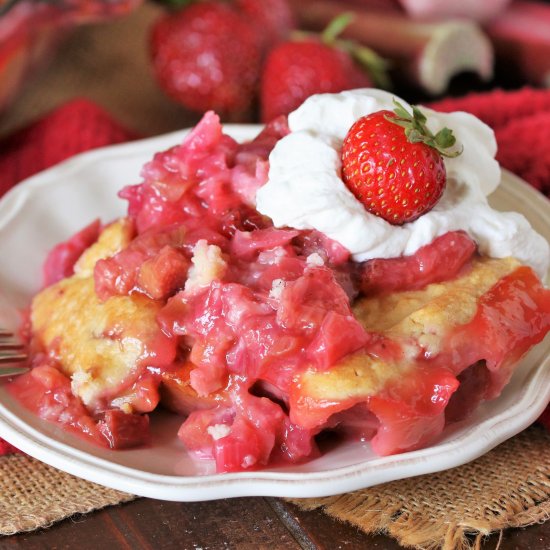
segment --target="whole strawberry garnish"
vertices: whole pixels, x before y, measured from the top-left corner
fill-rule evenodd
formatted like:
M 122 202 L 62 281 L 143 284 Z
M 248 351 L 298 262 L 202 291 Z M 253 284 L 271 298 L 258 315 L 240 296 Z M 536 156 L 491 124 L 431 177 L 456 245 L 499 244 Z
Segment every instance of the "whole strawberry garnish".
M 189 6 L 176 13 L 167 14 L 155 24 L 151 38 L 151 48 L 154 70 L 161 86 L 172 97 L 190 109 L 198 111 L 215 110 L 222 113 L 237 113 L 245 111 L 252 102 L 258 84 L 261 56 L 260 43 L 257 31 L 249 24 L 247 19 L 229 5 L 212 2 L 201 2 Z
M 333 20 L 321 36 L 301 35 L 301 39 L 283 42 L 274 48 L 267 57 L 261 80 L 261 104 L 262 120 L 266 122 L 280 115 L 285 115 L 297 108 L 311 95 L 319 93 L 336 93 L 344 90 L 371 86 L 373 82 L 364 65 L 380 68 L 381 60 L 372 51 L 348 41 L 337 40 L 337 36 L 351 20 L 347 13 Z
M 395 101 L 396 111 L 382 110 L 363 117 L 355 122 L 344 139 L 341 156 L 343 181 L 368 211 L 396 225 L 412 221 L 431 209 L 441 197 L 446 183 L 446 172 L 443 156 L 456 157 L 461 151 L 447 152 L 456 142 L 451 130 L 444 128 L 435 135 L 426 127 L 427 117 L 415 106 L 412 114 Z
M 294 19 L 292 11 L 287 0 L 236 0 L 235 5 L 237 9 L 250 20 L 251 24 L 260 31 L 260 35 L 263 49 L 266 52 L 277 43 L 287 38 L 291 30 L 294 26 Z

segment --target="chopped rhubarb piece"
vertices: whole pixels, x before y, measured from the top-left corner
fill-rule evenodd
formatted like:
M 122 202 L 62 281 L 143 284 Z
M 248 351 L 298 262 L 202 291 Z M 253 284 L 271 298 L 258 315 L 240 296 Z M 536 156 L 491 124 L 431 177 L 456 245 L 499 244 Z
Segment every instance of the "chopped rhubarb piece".
M 363 328 L 353 315 L 343 315 L 329 310 L 323 321 L 316 336 L 308 347 L 307 352 L 308 356 L 314 365 L 321 370 L 328 369 L 343 357 L 358 350 L 366 345 L 372 337 Z
M 70 380 L 55 367 L 46 364 L 36 367 L 31 371 L 16 378 L 8 387 L 9 391 L 27 408 L 45 420 L 57 423 L 74 433 L 103 446 L 105 442 L 95 422 L 86 409 L 79 398 L 72 394 Z
M 129 215 L 135 219 L 139 234 L 151 228 L 165 228 L 177 223 L 183 223 L 196 218 L 213 218 L 207 215 L 205 205 L 212 214 L 220 215 L 232 207 L 238 207 L 241 201 L 231 190 L 232 169 L 236 153 L 239 147 L 235 140 L 223 134 L 218 116 L 208 112 L 181 145 L 155 155 L 152 161 L 146 164 L 142 172 L 144 183 L 137 186 L 127 187 L 120 193 L 121 197 L 129 200 Z M 188 193 L 187 189 L 195 185 L 195 193 Z M 201 180 L 200 190 L 196 185 Z
M 153 411 L 159 403 L 160 399 L 158 377 L 152 375 L 146 370 L 132 385 L 128 390 L 119 392 L 116 398 L 111 401 L 109 405 L 114 408 L 120 409 L 125 412 L 140 413 L 147 413 Z
M 235 159 L 236 164 L 232 170 L 231 186 L 233 190 L 242 200 L 246 204 L 250 206 L 254 205 L 256 192 L 268 179 L 269 164 L 267 160 L 270 153 L 278 140 L 288 134 L 289 130 L 286 117 L 278 117 L 265 126 L 255 139 L 239 146 Z
M 198 451 L 204 456 L 210 456 L 215 459 L 218 473 L 256 469 L 267 464 L 277 440 L 290 435 L 293 440 L 291 446 L 291 455 L 295 458 L 304 442 L 299 443 L 300 437 L 294 438 L 294 432 L 285 422 L 286 416 L 279 406 L 266 398 L 259 398 L 238 390 L 233 399 L 234 407 L 228 409 L 220 408 L 212 411 L 203 411 L 192 413 L 180 429 L 178 435 L 189 449 Z M 312 446 L 306 444 L 305 449 L 311 451 Z
M 450 372 L 443 369 L 434 369 L 428 368 L 423 372 L 416 372 L 415 376 L 403 381 L 386 396 L 380 396 L 372 397 L 369 402 L 369 408 L 376 416 L 381 423 L 371 443 L 376 453 L 382 456 L 419 448 L 424 446 L 442 432 L 445 424 L 444 410 L 452 395 L 459 386 L 459 382 Z
M 162 383 L 160 389 L 162 404 L 167 408 L 180 414 L 187 415 L 196 410 L 211 409 L 222 403 L 226 402 L 227 398 L 223 392 L 212 392 L 201 396 L 191 387 L 190 378 L 191 371 L 196 368 L 194 364 L 188 361 L 172 372 L 166 372 L 162 374 Z
M 338 266 L 347 263 L 350 259 L 350 253 L 346 248 L 336 241 L 329 238 L 325 235 L 315 230 L 309 231 L 302 231 L 299 236 L 294 240 L 303 255 L 308 256 L 312 254 L 318 254 L 324 260 L 334 266 Z
M 227 373 L 222 363 L 224 351 L 228 349 L 232 341 L 228 341 L 226 345 L 218 346 L 216 350 L 217 357 L 212 361 L 212 355 L 209 348 L 198 345 L 194 346 L 190 358 L 198 363 L 197 368 L 193 369 L 190 374 L 190 384 L 192 389 L 201 397 L 205 397 L 215 392 L 222 390 L 227 384 Z M 196 350 L 200 350 L 201 354 Z
M 486 26 L 486 30 L 495 47 L 497 58 L 508 71 L 512 71 L 520 75 L 529 82 L 538 86 L 550 86 L 550 6 L 540 2 L 520 0 L 514 2 Z
M 266 464 L 275 443 L 275 434 L 271 431 L 259 431 L 247 418 L 239 417 L 232 425 L 228 435 L 213 442 L 213 454 L 218 472 L 232 472 L 253 469 Z
M 100 219 L 97 219 L 64 242 L 59 244 L 52 249 L 46 258 L 43 269 L 45 286 L 49 286 L 64 278 L 72 275 L 74 271 L 74 265 L 83 252 L 89 247 L 98 239 L 101 227 Z
M 196 410 L 191 412 L 178 431 L 178 436 L 183 442 L 187 448 L 200 458 L 213 458 L 213 442 L 216 437 L 227 435 L 228 431 L 235 418 L 235 410 L 230 406 L 219 406 L 204 410 Z
M 314 331 L 320 325 L 328 311 L 344 315 L 351 315 L 351 311 L 348 297 L 335 279 L 331 270 L 323 267 L 317 267 L 308 270 L 305 274 L 294 282 L 286 286 L 282 294 L 280 307 L 277 312 L 277 320 L 284 328 Z
M 119 196 L 128 201 L 128 215 L 135 221 L 138 232 L 142 233 L 154 227 L 170 227 L 174 225 L 183 223 L 188 217 L 188 212 L 201 214 L 201 206 L 198 198 L 185 195 L 182 190 L 182 200 L 178 201 L 168 200 L 173 197 L 173 193 L 167 191 L 161 195 L 158 190 L 158 186 L 141 184 L 133 186 L 128 186 L 119 192 Z M 179 181 L 176 185 L 180 186 Z
M 376 259 L 368 261 L 363 265 L 361 275 L 361 290 L 366 294 L 378 292 L 389 292 L 420 289 L 430 284 L 449 280 L 457 276 L 476 251 L 476 246 L 473 240 L 465 233 L 461 231 L 447 233 L 436 239 L 431 243 L 422 247 L 414 255 L 391 259 Z
M 229 210 L 221 217 L 221 226 L 220 231 L 225 237 L 230 238 L 238 231 L 252 231 L 256 229 L 263 229 L 268 227 L 272 224 L 267 217 L 259 213 L 254 209 L 245 205 L 241 205 L 240 207 Z
M 162 331 L 166 334 L 174 336 L 181 336 L 186 334 L 186 330 L 185 323 L 188 315 L 187 300 L 184 292 L 179 292 L 169 299 L 157 316 L 157 321 Z
M 178 249 L 170 246 L 164 246 L 157 255 L 143 262 L 139 269 L 137 281 L 137 287 L 147 295 L 153 299 L 159 300 L 164 299 L 183 287 L 185 283 L 190 262 Z
M 149 420 L 148 415 L 127 414 L 119 410 L 109 410 L 105 412 L 104 419 L 99 422 L 99 430 L 108 443 L 109 447 L 113 449 L 126 449 L 144 445 L 150 443 Z
M 95 287 L 98 297 L 103 300 L 115 295 L 128 295 L 134 292 L 141 292 L 152 298 L 160 299 L 175 291 L 180 285 L 184 283 L 189 262 L 178 249 L 183 247 L 186 243 L 186 234 L 184 229 L 180 226 L 163 232 L 147 232 L 135 238 L 128 247 L 109 258 L 99 260 L 96 264 L 94 271 Z M 179 269 L 183 269 L 183 273 L 178 273 Z
M 309 430 L 292 423 L 289 418 L 285 416 L 284 421 L 279 431 L 278 435 L 277 444 L 273 451 L 271 459 L 275 463 L 279 458 L 287 462 L 295 463 L 303 461 L 306 459 L 312 459 L 319 455 L 319 450 L 314 438 L 317 432 L 314 430 Z
M 252 232 L 246 232 L 238 231 L 234 234 L 231 245 L 231 252 L 238 258 L 245 260 L 251 260 L 261 251 L 282 247 L 289 244 L 293 238 L 297 236 L 299 232 L 295 230 L 291 230 L 271 228 L 259 229 Z

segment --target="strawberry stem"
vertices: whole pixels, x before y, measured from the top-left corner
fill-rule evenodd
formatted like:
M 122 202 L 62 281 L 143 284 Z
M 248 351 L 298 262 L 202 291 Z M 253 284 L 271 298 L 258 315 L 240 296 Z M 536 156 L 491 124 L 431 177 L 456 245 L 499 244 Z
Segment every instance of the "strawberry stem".
M 424 113 L 416 106 L 412 106 L 412 114 L 400 103 L 395 99 L 393 100 L 395 117 L 385 116 L 386 120 L 404 128 L 407 139 L 412 143 L 423 143 L 435 149 L 442 155 L 449 158 L 454 158 L 461 154 L 463 149 L 451 152 L 446 150 L 455 145 L 456 139 L 451 129 L 445 127 L 434 135 L 426 125 L 427 119 Z
M 360 45 L 354 42 L 348 41 L 351 45 L 349 52 L 360 65 L 367 69 L 376 86 L 386 89 L 391 89 L 392 85 L 387 72 L 390 64 L 387 60 L 378 55 L 375 51 L 368 47 Z M 336 43 L 340 44 L 345 41 L 339 41 Z
M 376 86 L 387 89 L 391 88 L 391 83 L 387 74 L 388 67 L 388 63 L 373 50 L 352 40 L 344 40 L 338 38 L 345 29 L 354 21 L 355 17 L 354 12 L 344 12 L 332 19 L 321 34 L 321 39 L 323 43 L 329 46 L 338 48 L 348 53 L 362 68 L 368 72 Z
M 321 35 L 321 39 L 324 43 L 328 45 L 332 45 L 335 43 L 336 39 L 343 31 L 351 23 L 354 18 L 353 13 L 349 12 L 344 12 L 338 16 L 333 19 L 327 26 L 324 30 Z

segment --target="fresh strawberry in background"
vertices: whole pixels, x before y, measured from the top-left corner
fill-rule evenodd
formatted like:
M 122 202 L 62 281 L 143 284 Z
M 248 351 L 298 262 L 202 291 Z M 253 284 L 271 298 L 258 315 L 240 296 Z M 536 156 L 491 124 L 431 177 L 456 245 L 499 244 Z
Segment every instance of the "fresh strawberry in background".
M 211 110 L 238 118 L 249 109 L 257 91 L 262 53 L 262 42 L 259 34 L 249 20 L 229 4 L 218 2 L 198 2 L 190 5 L 175 13 L 167 13 L 154 26 L 150 43 L 154 70 L 161 86 L 171 97 L 188 108 L 200 112 Z
M 435 135 L 426 127 L 427 117 L 415 106 L 412 114 L 396 101 L 395 112 L 382 110 L 363 117 L 354 123 L 344 140 L 342 148 L 342 180 L 368 211 L 395 225 L 400 225 L 414 220 L 431 209 L 440 199 L 446 185 L 446 172 L 443 156 L 452 157 L 459 155 L 461 151 L 447 151 L 455 145 L 456 140 L 451 130 L 444 128 Z
M 373 86 L 373 76 L 377 84 L 388 85 L 383 80 L 383 61 L 369 49 L 350 41 L 338 40 L 338 36 L 351 21 L 351 14 L 344 14 L 335 19 L 320 36 L 303 33 L 297 39 L 284 42 L 275 47 L 267 57 L 262 75 L 261 86 L 261 116 L 264 123 L 280 115 L 285 115 L 297 108 L 309 96 L 319 93 L 334 93 L 349 89 Z

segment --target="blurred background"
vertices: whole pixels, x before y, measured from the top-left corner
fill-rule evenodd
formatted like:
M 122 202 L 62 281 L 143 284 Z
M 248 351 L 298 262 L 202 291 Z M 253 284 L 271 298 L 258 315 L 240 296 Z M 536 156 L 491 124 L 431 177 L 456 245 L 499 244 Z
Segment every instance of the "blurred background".
M 0 0 L 0 137 L 27 125 L 73 98 L 86 98 L 96 103 L 137 136 L 149 136 L 193 125 L 204 111 L 214 109 L 228 122 L 261 122 L 294 109 L 310 94 L 372 85 L 389 89 L 413 103 L 497 88 L 514 89 L 529 85 L 540 88 L 550 87 L 550 3 L 539 0 L 289 0 L 157 0 Z

